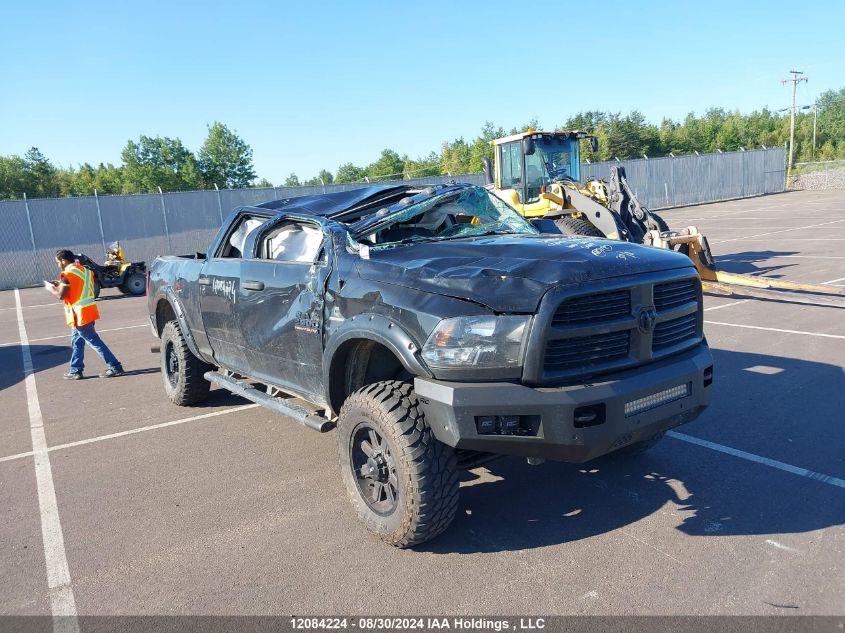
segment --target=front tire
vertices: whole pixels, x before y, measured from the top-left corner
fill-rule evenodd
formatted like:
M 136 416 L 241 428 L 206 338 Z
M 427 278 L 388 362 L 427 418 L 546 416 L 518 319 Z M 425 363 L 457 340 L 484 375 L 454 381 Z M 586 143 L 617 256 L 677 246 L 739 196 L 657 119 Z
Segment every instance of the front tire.
M 195 356 L 188 347 L 177 321 L 167 322 L 161 334 L 161 370 L 163 377 L 165 390 L 169 399 L 175 404 L 182 406 L 188 406 L 197 404 L 207 399 L 210 389 L 210 382 L 204 378 L 204 374 L 214 368 Z
M 411 385 L 400 381 L 383 381 L 366 386 L 350 395 L 341 408 L 337 429 L 337 438 L 342 477 L 358 516 L 368 530 L 388 544 L 402 548 L 420 544 L 437 536 L 451 524 L 457 509 L 459 486 L 456 458 L 453 449 L 437 440 L 425 420 Z

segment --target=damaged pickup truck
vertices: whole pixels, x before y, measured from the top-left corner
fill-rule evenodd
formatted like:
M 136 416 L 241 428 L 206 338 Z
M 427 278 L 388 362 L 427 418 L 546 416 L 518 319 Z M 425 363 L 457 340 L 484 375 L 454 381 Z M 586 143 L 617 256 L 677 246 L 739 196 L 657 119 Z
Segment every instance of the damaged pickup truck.
M 165 391 L 174 404 L 191 405 L 204 401 L 213 383 L 324 433 L 336 426 L 341 475 L 361 522 L 385 542 L 403 548 L 429 540 L 448 528 L 457 510 L 460 471 L 502 454 L 582 463 L 608 453 L 633 453 L 654 444 L 666 430 L 694 419 L 709 403 L 714 362 L 703 335 L 701 283 L 689 258 L 670 251 L 615 241 L 544 234 L 483 187 L 451 184 L 423 188 L 406 186 L 376 187 L 269 202 L 233 210 L 205 255 L 157 258 L 150 271 L 148 300 L 152 328 L 158 337 Z

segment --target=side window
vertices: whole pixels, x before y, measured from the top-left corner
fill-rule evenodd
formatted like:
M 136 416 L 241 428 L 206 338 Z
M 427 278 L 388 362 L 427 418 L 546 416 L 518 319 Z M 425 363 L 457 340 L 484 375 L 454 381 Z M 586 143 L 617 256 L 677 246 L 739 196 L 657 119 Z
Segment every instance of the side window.
M 221 247 L 219 257 L 226 258 L 243 258 L 245 245 L 250 234 L 263 224 L 265 220 L 244 216 L 236 228 L 230 234 L 228 238 Z
M 278 261 L 312 263 L 318 260 L 322 250 L 323 234 L 319 227 L 314 225 L 289 222 L 276 227 L 266 235 L 260 251 L 262 259 L 268 259 Z
M 512 188 L 521 189 L 522 185 L 522 165 L 521 144 L 518 142 L 504 144 L 499 146 L 501 168 L 501 188 L 506 189 Z
M 542 185 L 546 183 L 546 169 L 543 160 L 543 156 L 539 148 L 536 148 L 534 154 L 525 156 L 526 184 L 526 202 L 533 201 L 539 199 Z

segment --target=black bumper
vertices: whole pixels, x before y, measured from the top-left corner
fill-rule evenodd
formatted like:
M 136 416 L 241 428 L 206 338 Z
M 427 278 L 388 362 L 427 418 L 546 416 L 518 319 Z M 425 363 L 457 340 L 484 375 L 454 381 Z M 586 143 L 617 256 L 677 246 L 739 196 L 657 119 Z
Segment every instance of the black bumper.
M 455 448 L 574 462 L 584 462 L 630 444 L 650 438 L 661 432 L 694 420 L 710 402 L 713 357 L 705 343 L 692 350 L 665 360 L 583 384 L 563 387 L 531 387 L 510 383 L 461 383 L 422 378 L 415 378 L 415 390 L 432 431 L 439 440 Z M 490 433 L 479 432 L 480 417 L 489 421 L 489 416 L 511 416 L 519 416 L 518 430 L 500 428 Z M 650 397 L 656 394 L 671 400 L 659 405 Z

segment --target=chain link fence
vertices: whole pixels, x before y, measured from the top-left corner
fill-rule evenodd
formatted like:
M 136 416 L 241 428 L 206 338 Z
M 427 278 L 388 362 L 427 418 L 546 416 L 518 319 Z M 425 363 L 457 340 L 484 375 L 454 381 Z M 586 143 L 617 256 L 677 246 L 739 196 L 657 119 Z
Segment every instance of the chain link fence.
M 789 189 L 812 190 L 845 189 L 845 160 L 832 160 L 830 161 L 822 161 L 797 163 L 791 172 Z
M 56 276 L 54 256 L 57 249 L 67 248 L 101 262 L 108 243 L 119 240 L 129 260 L 150 262 L 160 254 L 185 254 L 205 250 L 227 214 L 235 207 L 253 205 L 269 200 L 360 188 L 372 184 L 435 184 L 456 181 L 484 185 L 482 173 L 453 176 L 436 176 L 376 183 L 349 183 L 314 186 L 241 189 L 11 201 L 0 201 L 0 220 L 5 228 L 0 233 L 0 289 L 33 286 Z M 651 208 L 663 208 L 753 196 L 784 191 L 785 149 L 777 149 L 583 164 L 582 179 L 608 179 L 610 164 L 625 166 L 628 179 L 642 203 Z

